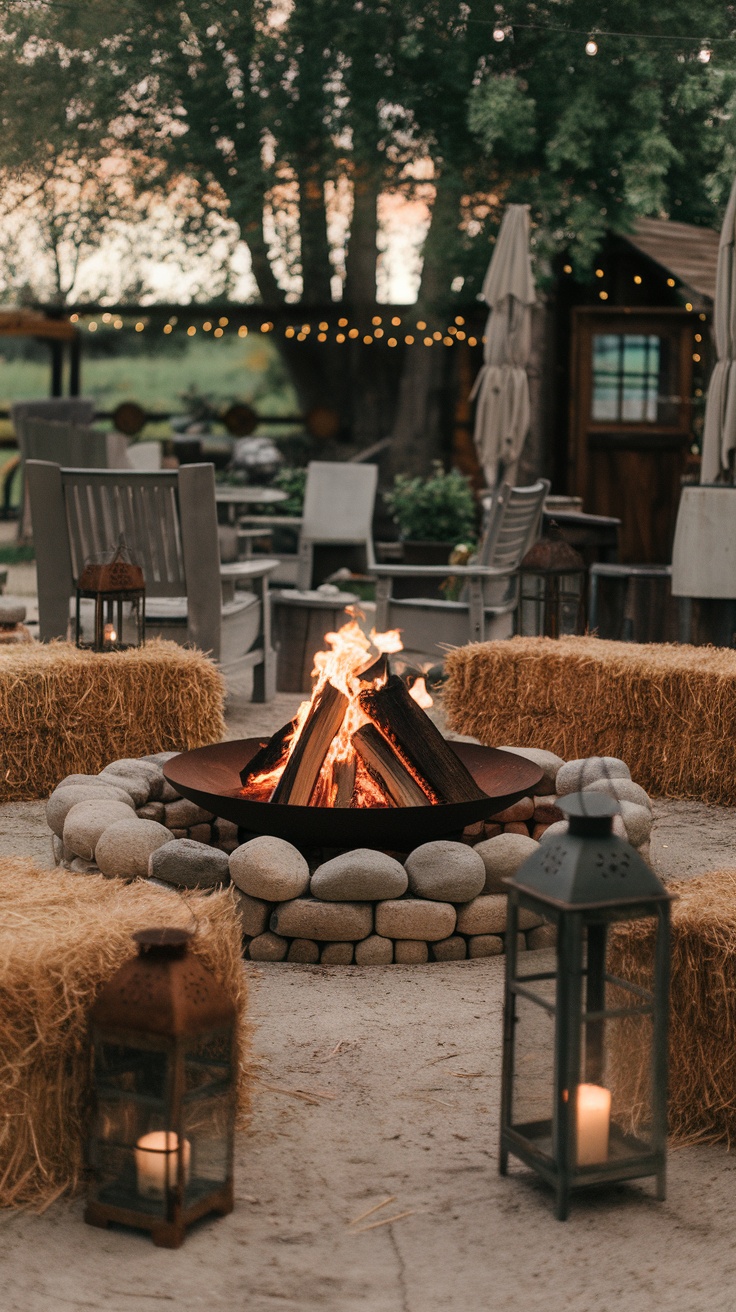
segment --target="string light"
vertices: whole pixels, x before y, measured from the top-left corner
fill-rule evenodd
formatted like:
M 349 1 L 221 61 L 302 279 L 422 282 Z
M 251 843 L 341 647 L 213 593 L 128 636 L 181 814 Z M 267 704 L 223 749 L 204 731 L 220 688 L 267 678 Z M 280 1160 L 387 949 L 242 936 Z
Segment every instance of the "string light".
M 697 363 L 699 363 L 701 359 L 701 358 L 700 354 L 696 353 L 695 352 L 692 356 L 693 361 Z
M 344 318 L 338 318 L 338 327 L 344 328 L 348 326 L 348 319 Z
M 373 337 L 370 335 L 364 335 L 363 340 L 364 344 L 369 345 L 373 343 Z
M 595 271 L 595 276 L 599 278 L 603 278 L 605 276 L 604 271 L 603 269 L 597 268 Z
M 391 348 L 396 347 L 398 343 L 396 337 L 389 337 L 387 340 L 387 345 Z
M 468 337 L 468 345 L 471 347 L 475 347 L 477 344 L 477 339 L 473 336 Z
M 137 321 L 135 325 L 135 332 L 141 332 L 145 329 L 145 324 L 141 321 Z
M 285 329 L 285 337 L 290 339 L 294 337 L 295 333 L 295 329 L 290 326 Z
M 336 341 L 341 344 L 346 341 L 346 337 L 344 333 L 338 333 L 336 336 Z
M 329 328 L 329 324 L 325 321 L 321 321 L 318 326 L 320 332 L 323 333 L 327 332 Z
M 439 331 L 435 331 L 432 335 L 434 340 L 437 341 L 441 341 L 442 339 L 442 335 Z
M 107 324 L 111 322 L 112 316 L 109 312 L 102 314 L 102 321 Z
M 696 333 L 694 337 L 695 342 L 700 343 L 702 342 L 702 336 L 700 333 Z
M 88 330 L 91 332 L 95 332 L 97 329 L 97 324 L 94 320 L 88 324 Z
M 701 321 L 705 322 L 707 317 L 706 314 L 701 312 L 698 317 Z
M 318 342 L 323 342 L 327 340 L 327 335 L 323 332 L 319 332 L 317 338 Z
M 122 319 L 117 318 L 113 323 L 113 328 L 117 330 L 123 328 L 123 323 Z
M 173 330 L 172 325 L 167 323 L 168 324 L 164 325 L 163 331 L 165 335 L 171 334 Z
M 384 330 L 380 327 L 375 329 L 374 335 L 378 340 L 384 336 Z
M 685 308 L 687 312 L 692 312 L 693 308 L 693 307 L 692 303 L 688 302 L 685 304 Z
M 465 323 L 465 318 L 461 315 L 456 315 L 453 322 L 457 325 L 463 326 Z
M 223 329 L 218 326 L 214 331 L 214 337 L 219 338 L 223 336 Z
M 206 321 L 202 326 L 204 332 L 209 332 L 212 328 L 212 324 L 210 321 Z
M 355 328 L 351 328 L 348 333 L 349 338 L 353 339 L 359 337 L 359 331 Z
M 607 292 L 603 290 L 599 292 L 599 298 L 604 301 L 608 299 L 608 294 Z
M 238 337 L 243 338 L 247 337 L 248 333 L 248 329 L 246 325 L 241 325 L 238 329 Z
M 506 32 L 503 28 L 496 26 L 493 31 L 493 40 L 498 43 L 504 42 L 506 36 Z
M 443 338 L 442 337 L 442 341 L 445 346 L 450 346 L 454 345 L 452 337 L 447 336 Z
M 391 318 L 391 324 L 396 327 L 401 326 L 401 319 L 398 315 Z
M 642 283 L 642 277 L 639 275 L 634 275 L 634 279 L 633 280 L 636 285 L 641 285 Z
M 571 274 L 572 272 L 572 266 L 569 264 L 565 264 L 563 267 L 563 272 L 566 274 Z
M 667 286 L 671 288 L 674 288 L 676 284 L 674 278 L 669 277 L 668 279 L 667 277 Z
M 196 326 L 190 325 L 187 329 L 187 336 L 194 336 L 196 333 Z
M 703 65 L 707 65 L 710 61 L 712 53 L 709 47 L 703 44 L 700 49 L 697 56 L 698 61 Z
M 382 323 L 382 316 L 374 316 L 372 319 L 372 325 L 376 326 Z
M 413 345 L 415 340 L 413 335 L 410 334 L 405 336 L 405 345 Z
M 430 348 L 433 344 L 433 339 L 428 336 L 423 339 L 423 341 L 425 346 L 430 346 Z
M 223 328 L 227 327 L 229 323 L 229 320 L 225 315 L 218 320 L 219 326 Z
M 417 329 L 420 331 L 424 331 L 427 326 L 425 321 L 421 320 L 417 322 Z
M 598 54 L 598 47 L 597 42 L 591 38 L 585 43 L 585 54 L 592 57 Z
M 79 314 L 73 313 L 70 317 L 70 322 L 74 323 L 78 322 L 79 318 Z

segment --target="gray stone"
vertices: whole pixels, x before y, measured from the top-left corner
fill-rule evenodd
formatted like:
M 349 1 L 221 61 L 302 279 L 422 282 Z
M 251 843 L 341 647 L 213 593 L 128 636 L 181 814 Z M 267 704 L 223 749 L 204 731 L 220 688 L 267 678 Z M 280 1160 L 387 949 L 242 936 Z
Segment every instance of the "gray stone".
M 217 817 L 214 824 L 217 840 L 221 842 L 234 840 L 237 847 L 238 843 L 238 826 L 232 821 Z
M 539 842 L 546 843 L 558 836 L 568 832 L 569 823 L 567 819 L 553 823 L 549 826 L 541 836 Z M 623 839 L 628 839 L 627 831 L 621 814 L 615 814 L 612 819 L 612 832 Z
M 181 794 L 164 778 L 163 786 L 160 795 L 160 800 L 166 803 L 175 801 L 181 799 Z
M 373 908 L 370 903 L 352 902 L 337 903 L 308 898 L 298 898 L 278 905 L 271 916 L 270 927 L 273 932 L 296 938 L 307 938 L 322 941 L 354 941 L 366 938 L 373 932 Z
M 459 935 L 455 935 L 432 944 L 431 953 L 434 960 L 439 961 L 446 961 L 465 960 L 467 953 L 467 946 L 464 938 Z
M 534 950 L 538 949 L 549 948 L 556 946 L 557 938 L 557 930 L 555 925 L 548 923 L 543 923 L 527 933 L 526 939 L 528 949 Z
M 175 758 L 182 753 L 179 751 L 164 751 L 147 755 L 139 759 L 150 762 L 160 767 L 164 766 L 171 760 Z
M 439 840 L 426 843 L 417 848 L 408 856 L 405 865 L 411 891 L 418 897 L 440 902 L 465 902 L 481 892 L 485 883 L 485 869 L 483 861 L 476 848 L 448 840 Z
M 381 965 L 390 964 L 393 960 L 393 944 L 391 940 L 374 934 L 356 944 L 355 951 L 355 961 L 357 965 Z
M 136 779 L 143 779 L 147 782 L 149 798 L 153 800 L 160 800 L 164 785 L 164 778 L 161 766 L 149 760 L 132 758 L 122 758 L 111 763 L 102 770 L 101 775 L 112 774 L 118 776 L 126 776 Z
M 532 796 L 525 796 L 515 803 L 501 811 L 494 814 L 488 818 L 489 822 L 503 824 L 527 823 L 532 817 L 535 809 L 535 804 Z
M 290 944 L 287 956 L 287 961 L 303 964 L 317 964 L 320 959 L 320 949 L 318 944 L 312 940 L 304 939 L 294 939 Z
M 322 949 L 320 957 L 320 963 L 330 965 L 347 965 L 352 964 L 354 956 L 354 946 L 352 942 L 332 942 L 325 945 Z
M 649 841 L 653 824 L 653 816 L 650 809 L 627 800 L 621 800 L 619 804 L 621 808 L 621 817 L 625 826 L 628 840 L 636 848 Z
M 251 897 L 235 887 L 233 891 L 236 909 L 239 915 L 243 934 L 253 937 L 260 936 L 267 928 L 272 908 L 270 903 Z
M 468 938 L 468 955 L 470 959 L 475 959 L 504 954 L 504 943 L 502 937 L 495 935 L 479 935 Z
M 148 876 L 185 888 L 210 888 L 229 883 L 228 857 L 217 849 L 191 839 L 185 839 L 166 843 L 152 851 L 148 863 Z
M 103 832 L 117 822 L 123 821 L 133 826 L 145 823 L 137 820 L 128 805 L 115 799 L 81 800 L 69 810 L 64 823 L 63 834 L 64 848 L 70 852 L 87 860 L 95 859 L 96 846 Z
M 343 853 L 319 866 L 311 877 L 310 890 L 313 896 L 327 901 L 364 901 L 400 897 L 407 889 L 409 881 L 405 868 L 395 859 L 380 851 L 365 848 Z
M 55 866 L 59 866 L 64 858 L 64 850 L 62 840 L 55 834 L 51 834 L 52 854 Z
M 376 907 L 376 933 L 388 938 L 411 940 L 436 941 L 449 937 L 455 931 L 456 919 L 455 908 L 450 903 L 416 898 L 381 901 Z
M 95 848 L 95 859 L 103 874 L 128 879 L 147 878 L 149 859 L 153 852 L 164 845 L 174 843 L 170 833 L 165 827 L 153 821 L 133 818 L 119 821 L 105 830 L 100 837 Z
M 170 829 L 169 831 L 172 837 L 177 840 L 182 840 L 189 837 L 188 830 L 184 829 Z
M 631 802 L 652 809 L 652 803 L 645 789 L 631 779 L 621 778 L 597 780 L 585 787 L 584 791 L 603 793 L 617 800 Z
M 538 849 L 539 843 L 528 836 L 512 833 L 504 833 L 477 845 L 474 850 L 482 859 L 485 869 L 485 882 L 482 892 L 489 893 L 506 891 L 503 880 L 514 875 L 526 859 Z
M 131 813 L 134 805 L 128 793 L 109 785 L 88 787 L 84 784 L 69 784 L 57 788 L 51 795 L 46 805 L 46 822 L 57 837 L 62 838 L 64 825 L 68 812 L 76 805 L 83 802 L 96 802 L 101 805 L 105 802 L 116 802 L 125 805 Z
M 429 951 L 427 942 L 419 940 L 406 940 L 398 940 L 394 946 L 394 963 L 399 964 L 417 965 L 427 963 L 429 958 Z
M 198 824 L 212 821 L 213 815 L 185 797 L 165 804 L 165 825 L 170 828 L 188 828 Z
M 558 770 L 565 764 L 563 759 L 551 752 L 536 748 L 521 748 L 504 746 L 500 749 L 527 758 L 544 771 L 543 776 L 539 783 L 531 791 L 533 795 L 552 794 L 555 790 L 555 781 Z
M 23 622 L 26 617 L 27 609 L 25 605 L 16 601 L 0 596 L 0 626 L 13 626 Z
M 162 802 L 158 801 L 152 801 L 136 809 L 136 813 L 140 819 L 154 820 L 158 823 L 163 823 L 164 819 L 164 806 Z
M 109 779 L 96 774 L 92 775 L 88 774 L 74 773 L 64 777 L 56 786 L 56 789 L 73 785 L 83 785 L 89 787 L 108 787 L 117 785 L 111 785 Z
M 457 929 L 459 933 L 474 935 L 500 934 L 505 932 L 507 920 L 507 896 L 500 894 L 482 894 L 459 908 L 457 914 Z
M 566 762 L 558 772 L 555 783 L 555 790 L 559 797 L 580 791 L 589 784 L 601 779 L 614 778 L 631 778 L 629 767 L 619 758 L 593 756 L 588 758 L 581 758 Z
M 193 840 L 200 843 L 208 845 L 212 845 L 212 827 L 208 824 L 204 823 L 190 827 L 189 832 L 189 837 Z
M 100 873 L 99 867 L 93 862 L 87 861 L 80 857 L 75 857 L 69 864 L 69 869 L 75 873 Z
M 248 949 L 248 954 L 251 960 L 265 962 L 282 962 L 286 957 L 289 944 L 287 940 L 274 933 L 266 932 L 251 940 Z
M 229 859 L 232 882 L 244 892 L 267 901 L 275 902 L 290 901 L 301 896 L 309 888 L 309 869 L 307 861 L 293 845 L 280 838 L 269 836 L 259 836 L 237 847 Z M 303 934 L 295 933 L 294 937 L 321 937 L 308 932 Z
M 150 788 L 147 779 L 141 774 L 136 775 L 130 774 L 116 775 L 112 773 L 99 776 L 100 780 L 104 780 L 124 791 L 130 796 L 135 807 L 140 807 L 146 804 L 150 799 Z

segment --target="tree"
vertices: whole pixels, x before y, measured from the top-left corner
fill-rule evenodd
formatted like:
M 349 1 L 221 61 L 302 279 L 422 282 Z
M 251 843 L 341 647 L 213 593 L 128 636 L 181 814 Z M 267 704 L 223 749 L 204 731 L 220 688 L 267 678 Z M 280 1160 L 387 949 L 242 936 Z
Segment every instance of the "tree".
M 317 402 L 336 406 L 358 446 L 394 430 L 400 466 L 417 467 L 437 453 L 444 376 L 454 367 L 450 349 L 364 347 L 375 310 L 379 196 L 388 192 L 416 195 L 418 166 L 431 175 L 434 194 L 416 315 L 439 320 L 476 296 L 504 204 L 522 200 L 532 206 L 539 273 L 544 280 L 554 256 L 565 249 L 584 273 L 607 227 L 624 232 L 637 213 L 668 215 L 700 223 L 715 223 L 736 157 L 732 124 L 736 82 L 723 44 L 708 65 L 698 61 L 697 36 L 705 31 L 715 40 L 730 33 L 734 8 L 713 0 L 655 0 L 643 10 L 636 0 L 614 0 L 602 9 L 594 0 L 510 0 L 505 10 L 467 0 L 121 0 L 113 7 L 68 0 L 63 4 L 16 5 L 7 13 L 0 55 L 0 164 L 9 175 L 64 153 L 94 171 L 115 152 L 123 153 L 138 194 L 170 196 L 186 180 L 190 202 L 182 219 L 192 242 L 206 242 L 211 225 L 230 219 L 250 251 L 253 273 L 264 305 L 277 308 L 299 297 L 314 310 L 329 306 L 340 281 L 343 303 L 361 335 L 341 345 L 284 339 L 281 344 L 305 409 Z M 338 187 L 353 197 L 345 261 L 330 236 L 329 197 Z M 598 55 L 584 54 L 585 37 L 598 30 Z M 601 30 L 647 32 L 647 37 L 605 37 Z

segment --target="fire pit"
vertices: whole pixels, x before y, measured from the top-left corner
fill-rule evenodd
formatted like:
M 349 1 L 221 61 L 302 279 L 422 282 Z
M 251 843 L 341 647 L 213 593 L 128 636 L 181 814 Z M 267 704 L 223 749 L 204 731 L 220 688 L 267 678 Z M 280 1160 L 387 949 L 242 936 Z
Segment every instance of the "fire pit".
M 301 704 L 297 716 L 266 742 L 256 739 L 217 745 L 182 754 L 166 767 L 166 777 L 178 792 L 220 817 L 236 822 L 242 830 L 284 838 L 298 846 L 390 848 L 406 852 L 423 842 L 453 834 L 510 806 L 538 783 L 542 772 L 527 760 L 491 748 L 447 742 L 425 711 L 431 701 L 423 684 L 411 690 L 390 668 L 387 656 L 402 649 L 398 631 L 366 636 L 354 617 L 338 631 L 324 637 L 331 650 L 315 653 L 315 686 L 310 700 Z
M 215 815 L 236 822 L 243 830 L 282 837 L 296 846 L 363 847 L 409 851 L 421 843 L 460 832 L 466 826 L 503 810 L 536 787 L 543 772 L 526 758 L 491 748 L 447 741 L 447 746 L 469 771 L 483 795 L 468 802 L 389 808 L 340 808 L 273 804 L 267 801 L 254 801 L 244 797 L 239 773 L 263 746 L 262 738 L 228 742 L 184 752 L 165 765 L 164 774 L 176 791 Z

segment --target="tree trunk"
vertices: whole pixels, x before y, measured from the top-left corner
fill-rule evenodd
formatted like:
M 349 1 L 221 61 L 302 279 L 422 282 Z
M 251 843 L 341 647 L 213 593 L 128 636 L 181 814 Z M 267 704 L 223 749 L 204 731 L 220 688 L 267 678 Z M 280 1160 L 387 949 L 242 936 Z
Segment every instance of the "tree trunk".
M 376 303 L 376 279 L 378 220 L 377 208 L 380 189 L 380 177 L 365 164 L 356 165 L 353 177 L 353 207 L 346 263 L 346 278 L 343 297 L 345 303 L 358 315 Z
M 303 289 L 302 298 L 306 305 L 318 305 L 329 304 L 331 300 L 331 270 L 324 191 L 324 180 L 320 164 L 312 162 L 299 171 L 301 260 Z

